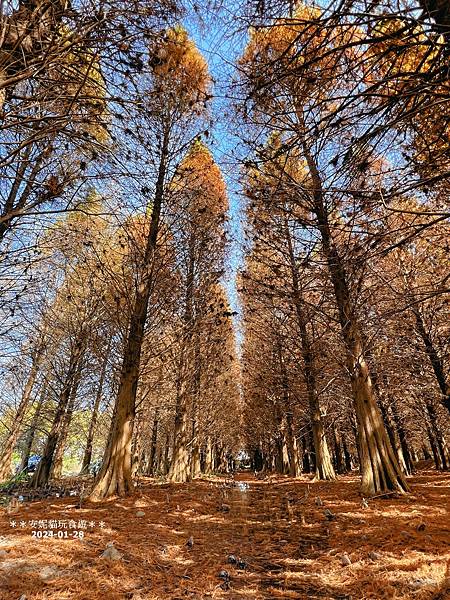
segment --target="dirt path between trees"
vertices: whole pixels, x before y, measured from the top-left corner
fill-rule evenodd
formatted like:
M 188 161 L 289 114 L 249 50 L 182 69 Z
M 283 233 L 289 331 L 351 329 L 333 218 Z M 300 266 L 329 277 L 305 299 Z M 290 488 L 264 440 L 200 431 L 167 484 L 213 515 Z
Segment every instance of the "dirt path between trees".
M 0 600 L 13 600 L 175 600 L 212 598 L 229 600 L 290 598 L 299 599 L 444 599 L 450 597 L 449 562 L 450 526 L 448 516 L 450 474 L 423 471 L 411 479 L 412 493 L 408 498 L 377 499 L 362 503 L 356 477 L 343 477 L 332 483 L 279 477 L 258 481 L 249 473 L 240 473 L 234 481 L 218 477 L 181 485 L 162 484 L 146 480 L 140 483 L 134 496 L 93 505 L 78 505 L 78 497 L 56 498 L 20 503 L 18 508 L 0 509 Z

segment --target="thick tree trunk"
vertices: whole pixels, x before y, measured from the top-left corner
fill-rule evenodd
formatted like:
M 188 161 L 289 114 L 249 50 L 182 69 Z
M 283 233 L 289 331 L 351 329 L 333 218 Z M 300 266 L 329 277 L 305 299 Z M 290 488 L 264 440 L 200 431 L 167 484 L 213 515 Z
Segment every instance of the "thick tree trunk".
M 293 477 L 298 477 L 301 473 L 301 468 L 299 462 L 299 458 L 297 445 L 297 441 L 294 434 L 293 421 L 293 416 L 291 412 L 289 412 L 286 417 L 286 439 L 289 461 L 289 475 Z
M 192 388 L 192 441 L 191 464 L 191 478 L 193 479 L 201 475 L 201 465 L 200 442 L 199 438 L 200 434 L 199 423 L 199 408 L 201 384 L 201 364 L 200 341 L 197 329 L 194 339 L 195 348 L 194 351 L 194 370 Z
M 438 455 L 436 461 L 436 454 L 435 457 L 436 467 L 441 470 L 448 470 L 450 465 L 449 457 L 449 453 L 446 441 L 438 422 L 438 417 L 433 403 L 429 400 L 425 400 L 425 405 L 429 421 L 429 426 L 432 432 L 432 436 L 434 440 L 434 445 L 433 454 L 435 454 L 435 449 Z M 431 436 L 430 441 L 431 443 Z
M 318 169 L 306 143 L 304 141 L 303 149 L 310 173 L 312 184 L 313 205 L 322 242 L 322 250 L 327 262 L 334 291 L 347 357 L 347 366 L 350 377 L 354 407 L 358 425 L 362 479 L 360 492 L 367 496 L 392 492 L 405 493 L 409 490 L 389 440 L 372 387 L 368 366 L 364 354 L 360 329 L 351 300 L 345 270 L 340 256 L 332 241 L 321 178 Z
M 447 381 L 444 368 L 444 365 L 433 343 L 431 336 L 425 327 L 425 325 L 421 315 L 418 309 L 414 307 L 413 312 L 416 324 L 416 329 L 424 344 L 426 353 L 429 359 L 440 390 L 442 394 L 443 402 L 444 407 L 450 412 L 450 386 Z
M 303 466 L 303 471 L 306 473 L 310 473 L 315 472 L 316 468 L 315 459 L 315 455 L 313 443 L 313 438 L 312 429 L 302 437 L 303 460 L 302 458 Z
M 353 342 L 353 354 L 348 362 L 351 376 L 351 380 L 360 441 L 360 450 L 362 478 L 361 491 L 363 495 L 369 496 L 392 491 L 400 493 L 408 492 L 408 488 L 385 429 L 379 409 L 372 391 L 367 365 L 363 358 L 362 348 Z
M 41 391 L 39 395 L 39 399 L 28 431 L 26 436 L 23 453 L 21 461 L 20 470 L 22 471 L 28 467 L 28 462 L 30 457 L 35 435 L 41 414 L 41 410 L 48 393 L 47 385 L 44 383 L 42 387 Z
M 224 473 L 228 472 L 228 467 L 227 460 L 225 454 L 224 448 L 220 445 L 216 445 L 216 454 L 215 452 L 216 460 L 216 470 L 220 473 Z
M 208 475 L 212 474 L 214 470 L 214 459 L 213 446 L 212 442 L 211 437 L 208 436 L 206 442 L 205 458 L 205 462 L 204 473 Z
M 108 345 L 103 362 L 92 412 L 83 459 L 81 473 L 84 473 L 88 471 L 92 459 L 93 445 L 94 437 L 97 423 L 100 404 L 102 396 L 103 388 L 106 372 L 109 356 L 110 345 Z
M 185 482 L 190 480 L 191 475 L 190 460 L 190 456 L 188 448 L 188 426 L 187 403 L 186 397 L 187 393 L 187 385 L 186 376 L 181 375 L 183 381 L 179 382 L 177 394 L 176 409 L 174 429 L 174 438 L 172 458 L 169 473 L 169 479 L 173 482 Z M 186 369 L 182 368 L 183 372 Z
M 291 469 L 290 462 L 290 458 L 289 454 L 287 440 L 286 433 L 284 430 L 282 438 L 282 447 L 283 453 L 282 451 L 283 461 L 283 469 L 282 473 L 287 475 L 290 474 Z
M 149 232 L 143 263 L 143 275 L 139 284 L 130 320 L 130 324 L 124 352 L 118 390 L 113 417 L 109 434 L 109 438 L 102 465 L 89 499 L 95 501 L 115 495 L 126 495 L 132 490 L 131 459 L 131 447 L 136 404 L 136 394 L 138 382 L 141 353 L 145 326 L 152 283 L 152 266 L 158 235 L 168 156 L 169 130 L 167 126 L 163 138 L 162 146 Z
M 152 428 L 151 439 L 150 453 L 147 468 L 147 474 L 154 475 L 156 470 L 155 465 L 157 445 L 158 432 L 159 422 L 159 407 L 156 407 L 155 410 Z
M 289 253 L 291 272 L 293 301 L 295 306 L 301 341 L 301 350 L 303 361 L 303 367 L 306 383 L 315 454 L 316 469 L 315 474 L 317 479 L 326 480 L 334 480 L 335 474 L 327 442 L 317 389 L 316 376 L 316 372 L 313 349 L 308 333 L 306 318 L 304 312 L 298 271 L 296 263 L 288 224 L 286 222 L 285 227 L 285 234 Z
M 341 437 L 341 436 L 335 424 L 334 423 L 332 428 L 333 434 L 334 456 L 334 463 L 336 472 L 343 475 L 346 471 L 345 459 Z
M 192 448 L 191 461 L 191 478 L 193 479 L 201 475 L 201 459 L 200 448 L 196 442 Z
M 134 438 L 132 442 L 132 479 L 142 472 L 142 469 L 144 457 L 144 452 L 142 440 L 143 430 L 143 419 L 142 414 L 137 423 L 134 424 Z
M 191 479 L 191 464 L 188 446 L 188 396 L 193 386 L 190 380 L 192 376 L 192 371 L 195 367 L 195 351 L 192 347 L 191 339 L 193 332 L 193 306 L 195 259 L 195 234 L 191 233 L 189 241 L 189 249 L 188 266 L 186 282 L 184 313 L 184 337 L 180 357 L 180 362 L 178 375 L 174 438 L 172 461 L 169 473 L 169 479 L 173 482 L 185 482 Z
M 401 468 L 405 474 L 409 475 L 410 473 L 403 455 L 403 451 L 396 429 L 395 425 L 387 407 L 381 398 L 380 399 L 379 404 L 384 424 L 386 428 L 389 438 L 392 447 L 395 452 L 398 462 Z
M 76 379 L 79 366 L 81 360 L 85 349 L 85 333 L 82 329 L 77 338 L 73 343 L 70 356 L 68 369 L 50 432 L 47 439 L 41 460 L 35 472 L 31 481 L 31 487 L 38 488 L 48 483 L 54 458 L 55 451 L 63 428 L 64 418 L 70 398 L 72 388 Z
M 353 467 L 353 463 L 352 456 L 349 450 L 346 442 L 344 438 L 343 441 L 343 449 L 345 461 L 345 466 L 346 470 L 348 473 L 352 471 Z
M 394 421 L 398 434 L 406 469 L 406 473 L 410 475 L 414 472 L 414 463 L 412 455 L 412 451 L 410 451 L 405 428 L 403 426 L 402 420 L 395 402 L 393 402 L 391 407 Z
M 431 459 L 432 458 L 430 453 L 429 453 L 428 449 L 424 443 L 422 446 L 422 448 L 423 456 L 426 461 Z
M 289 388 L 289 384 L 286 367 L 283 355 L 281 343 L 281 340 L 278 336 L 277 341 L 278 359 L 281 375 L 283 394 L 283 415 L 281 421 L 281 430 L 283 434 L 283 442 L 286 448 L 286 456 L 284 460 L 285 464 L 282 471 L 295 477 L 300 473 L 300 467 L 298 461 L 296 442 L 293 431 L 293 416 L 291 408 L 291 402 Z
M 443 470 L 443 464 L 442 460 L 434 433 L 428 424 L 426 428 L 428 436 L 431 449 L 436 470 Z
M 171 461 L 170 462 L 171 441 L 171 437 L 169 433 L 167 433 L 166 436 L 166 440 L 164 450 L 164 455 L 163 464 L 161 468 L 161 472 L 165 475 L 169 473 Z
M 80 360 L 74 380 L 73 384 L 70 391 L 70 398 L 63 418 L 63 422 L 54 456 L 50 473 L 50 478 L 60 478 L 62 475 L 63 460 L 66 443 L 72 418 L 82 371 L 82 365 Z
M 27 411 L 30 403 L 32 391 L 36 381 L 43 352 L 43 347 L 41 343 L 33 355 L 31 369 L 26 383 L 23 392 L 11 429 L 2 449 L 0 456 L 0 482 L 9 478 L 12 472 L 12 455 Z

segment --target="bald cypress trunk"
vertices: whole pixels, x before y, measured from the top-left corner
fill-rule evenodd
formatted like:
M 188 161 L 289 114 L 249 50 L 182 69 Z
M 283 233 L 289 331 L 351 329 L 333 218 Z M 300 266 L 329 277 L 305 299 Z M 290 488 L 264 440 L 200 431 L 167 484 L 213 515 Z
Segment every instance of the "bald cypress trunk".
M 403 425 L 402 420 L 395 402 L 392 402 L 392 409 L 393 419 L 396 427 L 404 461 L 405 461 L 405 472 L 410 476 L 414 471 L 414 463 L 411 450 L 408 443 L 406 431 Z
M 199 437 L 200 433 L 199 426 L 199 406 L 200 398 L 201 376 L 201 365 L 200 342 L 198 330 L 194 336 L 194 343 L 195 347 L 194 352 L 194 370 L 192 388 L 192 401 L 193 405 L 192 410 L 192 442 L 191 465 L 191 478 L 193 479 L 201 475 L 201 466 L 200 443 Z
M 302 448 L 303 452 L 302 457 L 303 467 L 303 471 L 307 473 L 315 472 L 316 468 L 315 461 L 315 456 L 313 444 L 313 438 L 312 429 L 302 436 Z
M 157 406 L 155 409 L 152 428 L 151 439 L 150 453 L 148 462 L 147 467 L 147 474 L 154 475 L 156 470 L 156 456 L 157 444 L 159 421 L 159 409 Z
M 361 493 L 368 496 L 390 492 L 406 493 L 408 489 L 407 484 L 389 440 L 375 396 L 363 347 L 360 327 L 351 298 L 346 272 L 341 258 L 332 240 L 321 178 L 315 161 L 304 139 L 303 150 L 311 177 L 313 206 L 322 243 L 322 250 L 326 260 L 333 286 L 346 353 L 346 364 L 350 378 L 354 408 L 358 424 L 359 450 L 362 476 Z
M 106 450 L 101 468 L 89 499 L 95 501 L 115 495 L 125 495 L 133 490 L 131 448 L 136 405 L 136 396 L 144 332 L 153 277 L 152 265 L 158 236 L 168 157 L 169 135 L 169 126 L 165 127 L 163 138 L 149 232 L 143 262 L 143 273 L 137 289 L 123 356 L 117 396 Z
M 31 394 L 36 381 L 43 355 L 44 347 L 42 340 L 40 340 L 32 357 L 32 365 L 22 395 L 21 399 L 10 430 L 2 449 L 0 456 L 0 482 L 9 478 L 12 472 L 12 455 L 23 424 L 24 419 L 30 404 Z
M 34 440 L 35 435 L 40 417 L 43 404 L 47 397 L 48 393 L 48 388 L 46 383 L 44 383 L 40 392 L 39 397 L 35 411 L 28 431 L 26 436 L 23 453 L 21 461 L 20 470 L 22 471 L 27 468 Z
M 430 334 L 426 329 L 423 319 L 418 309 L 414 307 L 413 312 L 415 318 L 416 330 L 422 340 L 439 388 L 442 394 L 442 402 L 445 408 L 450 412 L 450 386 L 447 380 L 442 359 L 440 357 L 436 349 Z
M 334 423 L 332 428 L 333 434 L 334 456 L 334 461 L 336 472 L 343 475 L 346 471 L 345 457 L 344 454 L 341 436 L 335 424 Z
M 392 447 L 394 450 L 399 464 L 404 473 L 408 475 L 410 474 L 403 455 L 403 451 L 394 422 L 389 412 L 389 409 L 380 397 L 379 404 L 384 424 L 386 428 Z
M 174 482 L 184 482 L 189 481 L 191 477 L 190 458 L 188 447 L 188 426 L 187 403 L 187 375 L 185 372 L 186 367 L 184 365 L 180 367 L 182 370 L 179 376 L 181 380 L 177 386 L 176 409 L 174 428 L 174 438 L 172 458 L 169 471 L 169 479 Z M 187 359 L 183 356 L 183 363 Z
M 307 323 L 304 312 L 298 271 L 295 259 L 289 227 L 286 222 L 285 227 L 285 234 L 288 248 L 291 272 L 293 301 L 296 311 L 298 325 L 300 334 L 301 350 L 303 361 L 303 369 L 306 383 L 315 454 L 315 474 L 317 479 L 326 480 L 331 480 L 335 478 L 335 474 L 327 442 L 318 393 L 316 371 L 313 348 L 307 330 Z
M 82 368 L 81 359 L 80 359 L 76 374 L 71 388 L 69 401 L 63 420 L 62 426 L 57 445 L 50 474 L 51 478 L 60 478 L 62 474 L 63 462 L 65 448 L 75 405 L 77 393 L 81 378 Z
M 106 372 L 109 357 L 110 343 L 108 345 L 103 362 L 95 398 L 90 422 L 83 459 L 81 473 L 87 472 L 92 459 L 93 445 L 94 437 L 98 418 L 98 414 L 101 400 Z
M 208 475 L 213 473 L 214 469 L 214 459 L 213 444 L 210 436 L 208 436 L 206 441 L 205 456 L 205 462 L 204 473 Z
M 299 458 L 297 445 L 297 441 L 294 434 L 293 421 L 293 417 L 292 412 L 288 412 L 286 419 L 286 440 L 289 459 L 289 475 L 293 477 L 298 477 L 301 473 L 301 467 L 299 462 Z
M 189 239 L 189 250 L 184 309 L 184 338 L 182 342 L 178 375 L 173 453 L 169 475 L 169 479 L 174 482 L 185 482 L 191 479 L 191 464 L 188 446 L 188 394 L 192 388 L 192 384 L 189 379 L 195 362 L 195 351 L 192 347 L 192 335 L 194 328 L 193 320 L 194 316 L 193 306 L 194 294 L 195 248 L 195 233 L 192 232 Z
M 48 483 L 53 465 L 54 457 L 57 445 L 63 430 L 65 414 L 70 400 L 72 390 L 83 354 L 85 350 L 86 333 L 82 327 L 73 343 L 71 350 L 68 368 L 50 431 L 43 451 L 41 460 L 35 472 L 31 481 L 31 487 L 38 488 Z
M 346 470 L 347 472 L 351 472 L 353 468 L 353 463 L 352 456 L 348 448 L 348 446 L 344 437 L 343 442 L 343 448 L 345 463 Z
M 443 470 L 448 470 L 450 466 L 449 453 L 446 441 L 439 424 L 437 413 L 432 401 L 427 398 L 424 402 L 426 408 L 431 435 L 429 435 L 435 459 L 436 468 Z

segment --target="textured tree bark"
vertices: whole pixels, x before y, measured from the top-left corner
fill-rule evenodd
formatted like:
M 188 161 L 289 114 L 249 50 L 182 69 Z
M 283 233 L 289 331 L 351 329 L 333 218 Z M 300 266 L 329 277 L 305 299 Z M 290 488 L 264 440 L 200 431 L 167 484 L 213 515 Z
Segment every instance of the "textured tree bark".
M 68 369 L 65 380 L 51 428 L 43 451 L 41 460 L 31 480 L 31 487 L 37 488 L 47 484 L 49 480 L 55 452 L 63 427 L 65 413 L 70 399 L 70 394 L 76 378 L 80 362 L 85 350 L 85 332 L 82 328 L 76 340 L 73 343 L 70 356 Z
M 59 478 L 62 476 L 63 458 L 70 425 L 72 418 L 82 371 L 82 357 L 79 362 L 72 386 L 71 385 L 70 396 L 66 411 L 63 417 L 63 421 L 50 472 L 50 478 Z
M 98 418 L 98 414 L 102 395 L 107 366 L 108 362 L 110 345 L 108 345 L 103 362 L 96 395 L 94 402 L 92 414 L 89 427 L 83 459 L 81 473 L 86 473 L 92 460 L 93 444 L 96 427 Z
M 155 464 L 157 445 L 158 432 L 159 422 L 159 407 L 156 407 L 155 410 L 152 428 L 151 441 L 151 445 L 149 459 L 147 468 L 147 472 L 150 476 L 155 474 Z
M 432 457 L 428 449 L 424 443 L 422 446 L 422 451 L 424 460 L 431 460 Z
M 201 461 L 200 448 L 196 442 L 193 446 L 191 456 L 191 478 L 193 479 L 201 475 Z M 196 431 L 195 435 L 199 434 Z
M 48 390 L 46 383 L 44 383 L 41 390 L 39 395 L 39 399 L 31 422 L 30 427 L 27 433 L 20 468 L 21 472 L 22 471 L 27 468 L 34 440 L 35 435 L 40 417 L 43 404 L 46 398 L 47 398 Z
M 166 435 L 166 440 L 164 452 L 164 457 L 163 464 L 161 469 L 161 473 L 165 475 L 169 473 L 170 465 L 170 452 L 171 448 L 170 443 L 171 437 L 168 432 Z
M 333 434 L 334 456 L 334 461 L 335 469 L 338 474 L 344 474 L 346 471 L 345 460 L 342 443 L 341 436 L 334 423 L 332 428 Z
M 443 465 L 435 437 L 431 428 L 428 424 L 426 428 L 431 450 L 432 452 L 436 470 L 443 470 Z
M 41 341 L 35 351 L 32 358 L 32 366 L 26 383 L 23 392 L 11 429 L 5 443 L 4 443 L 0 457 L 0 482 L 9 478 L 12 472 L 12 455 L 27 411 L 29 406 L 33 388 L 35 384 L 43 354 L 44 347 Z
M 212 474 L 214 470 L 214 455 L 213 444 L 211 439 L 208 435 L 206 442 L 205 459 L 205 464 L 204 473 L 208 475 Z
M 297 477 L 301 471 L 298 459 L 297 449 L 293 429 L 293 417 L 289 389 L 289 384 L 285 362 L 284 360 L 280 338 L 278 336 L 277 340 L 278 360 L 281 373 L 283 400 L 283 413 L 281 429 L 283 433 L 287 454 L 285 464 L 284 471 L 294 477 Z
M 286 223 L 285 228 L 285 234 L 289 255 L 291 272 L 293 301 L 295 306 L 301 341 L 301 350 L 308 397 L 310 417 L 313 435 L 313 440 L 315 452 L 315 478 L 323 480 L 331 480 L 335 479 L 335 474 L 327 442 L 317 390 L 315 361 L 311 342 L 308 333 L 306 320 L 303 309 L 298 270 L 296 265 L 292 241 L 289 229 Z
M 345 460 L 345 467 L 347 472 L 351 472 L 353 468 L 353 461 L 352 456 L 349 450 L 346 442 L 344 438 L 343 443 L 343 449 Z
M 201 380 L 201 365 L 200 342 L 198 331 L 195 332 L 194 339 L 194 370 L 192 386 L 192 442 L 191 465 L 191 478 L 193 479 L 201 475 L 201 466 L 200 443 L 199 437 L 200 433 L 199 428 L 199 407 Z
M 433 453 L 435 457 L 436 468 L 443 470 L 448 470 L 450 465 L 449 457 L 449 453 L 446 441 L 438 422 L 438 416 L 432 402 L 428 400 L 424 401 L 429 420 L 429 424 L 432 434 L 430 437 L 430 441 L 432 444 Z M 431 438 L 433 438 L 434 443 L 431 442 Z
M 358 431 L 362 481 L 361 486 L 362 494 L 369 496 L 391 492 L 404 493 L 408 491 L 407 484 L 389 440 L 372 387 L 368 366 L 364 354 L 360 329 L 351 300 L 345 271 L 340 255 L 332 242 L 321 179 L 316 163 L 305 141 L 303 139 L 303 150 L 310 174 L 313 188 L 312 193 L 313 206 L 322 242 L 322 250 L 326 259 L 333 287 L 340 320 L 342 335 L 345 344 L 347 368 L 350 376 L 354 408 L 358 423 Z
M 288 453 L 289 463 L 289 475 L 293 477 L 298 477 L 301 473 L 301 467 L 299 461 L 299 457 L 297 445 L 297 441 L 294 434 L 293 421 L 293 416 L 291 412 L 288 412 L 286 419 L 286 440 Z
M 225 454 L 224 448 L 220 445 L 216 445 L 216 470 L 221 473 L 227 473 L 228 471 L 228 463 L 227 458 Z
M 133 489 L 131 469 L 131 447 L 136 404 L 136 394 L 138 382 L 141 353 L 153 276 L 152 267 L 154 254 L 156 247 L 159 228 L 161 210 L 164 194 L 164 185 L 168 159 L 169 127 L 167 126 L 164 133 L 149 232 L 143 263 L 143 275 L 138 288 L 130 320 L 130 324 L 124 352 L 117 396 L 107 446 L 100 471 L 98 475 L 93 489 L 89 497 L 90 501 L 97 501 L 111 496 L 128 494 Z
M 408 475 L 410 474 L 403 455 L 403 451 L 396 429 L 395 425 L 387 407 L 381 398 L 380 399 L 379 404 L 383 419 L 383 421 L 387 431 L 391 445 L 395 453 L 399 464 L 404 473 Z
M 392 412 L 393 418 L 398 434 L 406 469 L 405 472 L 410 475 L 414 472 L 414 463 L 412 455 L 409 446 L 406 431 L 403 425 L 402 420 L 395 402 L 392 402 Z
M 315 464 L 315 456 L 313 444 L 313 437 L 312 430 L 305 434 L 302 438 L 302 445 L 303 455 L 302 459 L 303 465 L 303 471 L 306 473 L 310 473 L 315 472 L 316 467 Z
M 264 456 L 261 448 L 261 444 L 257 444 L 259 445 L 255 448 L 254 453 L 252 459 L 252 466 L 254 471 L 259 472 L 263 470 L 264 466 Z
M 190 459 L 188 448 L 188 424 L 186 400 L 186 387 L 187 383 L 184 377 L 184 381 L 180 382 L 177 395 L 176 408 L 173 451 L 171 463 L 169 471 L 169 479 L 173 482 L 184 482 L 189 481 L 191 476 Z
M 132 478 L 134 479 L 138 474 L 142 473 L 144 462 L 144 452 L 142 440 L 143 434 L 143 419 L 142 415 L 138 421 L 134 423 L 134 431 L 132 443 Z
M 443 402 L 444 407 L 450 412 L 450 388 L 446 377 L 443 363 L 433 343 L 433 341 L 429 333 L 426 329 L 421 315 L 418 309 L 414 308 L 413 312 L 416 324 L 416 329 L 424 344 L 426 353 L 429 359 L 439 387 L 442 394 Z
M 174 442 L 171 466 L 169 472 L 169 479 L 173 482 L 185 482 L 190 480 L 191 474 L 190 454 L 188 448 L 188 395 L 192 385 L 189 379 L 189 368 L 194 366 L 194 354 L 190 340 L 192 335 L 194 314 L 193 313 L 194 276 L 195 268 L 195 236 L 192 232 L 189 241 L 189 251 L 184 312 L 184 319 L 185 329 L 181 352 L 178 378 L 174 435 Z

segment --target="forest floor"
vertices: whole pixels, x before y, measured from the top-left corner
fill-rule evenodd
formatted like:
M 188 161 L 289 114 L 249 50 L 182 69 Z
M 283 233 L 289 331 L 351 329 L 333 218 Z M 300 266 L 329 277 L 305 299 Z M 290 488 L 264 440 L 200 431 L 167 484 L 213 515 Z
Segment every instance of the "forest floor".
M 239 473 L 234 482 L 216 477 L 179 485 L 172 485 L 146 480 L 140 482 L 133 496 L 92 505 L 81 503 L 81 509 L 76 497 L 52 498 L 20 503 L 19 508 L 0 509 L 0 600 L 174 600 L 215 598 L 219 600 L 296 598 L 301 599 L 444 599 L 450 597 L 449 561 L 450 524 L 448 518 L 450 475 L 424 469 L 410 480 L 412 492 L 408 497 L 368 500 L 368 507 L 362 507 L 357 476 L 340 477 L 336 482 L 312 482 L 306 478 L 273 477 L 267 480 L 256 480 L 251 473 Z M 115 545 L 106 551 L 112 558 L 100 556 L 111 541 Z M 33 531 L 42 531 L 43 538 L 34 537 Z M 53 531 L 53 537 L 45 537 L 44 531 Z

